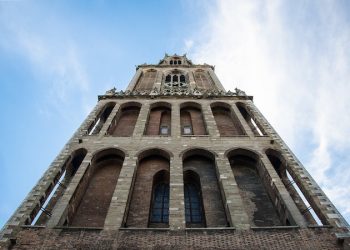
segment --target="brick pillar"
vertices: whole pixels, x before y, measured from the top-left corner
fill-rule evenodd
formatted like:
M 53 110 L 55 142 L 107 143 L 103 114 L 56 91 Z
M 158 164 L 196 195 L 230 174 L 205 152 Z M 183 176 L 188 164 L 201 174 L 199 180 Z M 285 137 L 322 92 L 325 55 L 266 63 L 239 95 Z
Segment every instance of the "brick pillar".
M 287 162 L 287 169 L 306 198 L 324 225 L 328 224 L 337 227 L 349 227 L 349 225 L 344 218 L 335 207 L 328 198 L 294 154 L 265 118 L 256 107 L 252 101 L 248 100 L 246 102 L 248 110 L 254 118 L 258 120 L 258 121 L 264 129 L 265 132 L 274 140 L 276 144 L 275 148 L 280 151 Z
M 184 198 L 183 170 L 182 159 L 176 155 L 170 160 L 170 192 L 169 215 L 169 225 L 170 229 L 183 229 L 186 227 L 185 222 Z
M 239 121 L 245 132 L 250 138 L 254 138 L 255 136 L 254 134 L 239 110 L 236 105 L 235 102 L 230 102 L 232 109 Z
M 127 91 L 132 91 L 136 85 L 142 73 L 142 69 L 141 68 L 137 69 L 137 70 L 134 76 L 130 82 L 126 90 Z
M 127 213 L 128 201 L 130 194 L 131 187 L 133 180 L 134 173 L 136 170 L 136 163 L 137 157 L 125 157 L 123 164 L 117 183 L 115 190 L 113 194 L 108 212 L 105 220 L 104 229 L 112 230 L 116 230 L 123 226 L 123 224 L 125 221 Z
M 140 110 L 139 114 L 133 133 L 133 137 L 141 138 L 144 134 L 146 124 L 149 112 L 150 105 L 149 104 L 149 103 L 144 102 Z
M 116 104 L 109 115 L 104 124 L 99 133 L 99 137 L 100 139 L 104 137 L 106 135 L 109 128 L 113 120 L 117 114 L 120 108 L 120 104 L 118 103 L 116 103 Z
M 307 227 L 307 222 L 294 202 L 285 186 L 280 178 L 266 155 L 264 154 L 261 160 L 263 164 L 261 165 L 267 173 L 270 178 L 265 183 L 266 177 L 261 176 L 263 182 L 267 185 L 266 189 L 269 193 L 274 192 L 271 196 L 276 198 L 273 202 L 275 206 L 279 211 L 280 216 L 283 218 L 283 225 L 286 218 L 290 221 L 294 221 L 297 226 L 303 227 Z
M 88 153 L 85 157 L 75 174 L 68 185 L 63 195 L 56 204 L 52 212 L 52 216 L 50 218 L 47 223 L 47 227 L 51 228 L 62 225 L 67 217 L 69 212 L 70 207 L 74 205 L 76 209 L 79 204 L 79 202 L 83 195 L 89 182 L 92 170 L 90 166 L 92 156 Z
M 218 178 L 219 180 L 219 184 L 222 189 L 223 193 L 223 200 L 228 220 L 231 223 L 229 225 L 241 230 L 249 229 L 250 227 L 249 218 L 245 210 L 242 198 L 241 198 L 238 187 L 236 182 L 228 159 L 222 153 L 216 158 L 216 162 L 219 174 Z
M 220 134 L 216 124 L 215 119 L 210 106 L 208 103 L 204 103 L 206 104 L 202 104 L 202 107 L 203 117 L 205 121 L 207 128 L 208 134 L 213 138 L 219 138 L 220 136 Z

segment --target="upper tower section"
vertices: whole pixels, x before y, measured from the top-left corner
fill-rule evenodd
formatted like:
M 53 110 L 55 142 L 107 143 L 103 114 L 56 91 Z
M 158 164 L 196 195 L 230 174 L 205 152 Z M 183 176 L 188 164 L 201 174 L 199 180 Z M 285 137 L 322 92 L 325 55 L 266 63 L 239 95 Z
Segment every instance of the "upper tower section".
M 139 91 L 150 92 L 155 91 L 159 93 L 169 94 L 176 93 L 193 93 L 197 92 L 202 93 L 208 91 L 225 91 L 223 87 L 214 72 L 214 66 L 206 64 L 193 64 L 192 61 L 187 58 L 186 54 L 181 56 L 176 54 L 172 55 L 165 54 L 164 58 L 157 64 L 146 64 L 138 65 L 136 73 L 129 85 L 126 91 Z

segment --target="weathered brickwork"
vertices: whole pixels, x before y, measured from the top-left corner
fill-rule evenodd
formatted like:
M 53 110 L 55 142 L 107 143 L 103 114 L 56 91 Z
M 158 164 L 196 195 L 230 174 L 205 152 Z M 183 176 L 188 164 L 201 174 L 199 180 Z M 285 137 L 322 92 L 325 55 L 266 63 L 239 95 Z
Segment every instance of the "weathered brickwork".
M 215 230 L 213 229 L 173 231 L 169 230 L 156 231 L 152 230 L 131 230 L 109 231 L 109 232 L 97 230 L 63 230 L 23 229 L 18 235 L 16 243 L 12 249 L 71 249 L 209 249 L 226 249 L 249 250 L 264 249 L 266 250 L 275 249 L 296 250 L 294 249 L 309 250 L 330 249 L 328 250 L 344 249 L 342 244 L 338 243 L 333 230 L 325 228 L 317 229 L 292 229 L 286 230 L 276 229 L 272 229 L 261 231 L 253 231 Z
M 210 65 L 195 65 L 184 56 L 167 56 L 157 65 L 140 65 L 125 92 L 117 92 L 114 88 L 99 98 L 99 102 L 66 145 L 0 232 L 0 247 L 18 249 L 201 249 L 349 249 L 349 225 L 268 122 L 253 104 L 252 97 L 237 89 L 235 93 L 225 91 Z M 196 182 L 200 193 L 194 195 L 202 200 L 204 224 L 187 223 L 184 188 L 190 182 Z M 168 206 L 162 208 L 169 217 L 166 223 L 149 222 L 155 195 L 155 186 L 162 182 L 169 186 Z M 316 221 L 310 212 L 312 208 L 323 225 L 315 227 Z M 311 206 L 306 205 L 297 191 L 297 185 Z M 184 134 L 184 126 L 190 126 L 192 134 Z M 242 157 L 250 157 L 253 163 L 249 164 Z M 171 81 L 165 83 L 167 75 L 171 75 Z M 40 214 L 40 209 L 46 211 Z

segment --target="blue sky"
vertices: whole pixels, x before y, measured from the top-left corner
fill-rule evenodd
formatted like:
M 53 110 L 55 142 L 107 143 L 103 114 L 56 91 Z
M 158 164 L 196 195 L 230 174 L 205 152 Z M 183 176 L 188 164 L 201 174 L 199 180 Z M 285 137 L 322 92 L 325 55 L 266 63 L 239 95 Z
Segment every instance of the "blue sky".
M 350 8 L 349 1 L 269 1 L 268 4 L 261 1 L 131 1 L 0 1 L 0 100 L 1 104 L 0 183 L 0 227 L 4 224 L 57 154 L 96 103 L 98 95 L 115 86 L 119 89 L 124 89 L 135 73 L 135 65 L 145 63 L 157 63 L 167 53 L 185 53 L 196 63 L 207 63 L 215 65 L 217 75 L 227 89 L 233 89 L 237 86 L 254 96 L 256 104 L 293 150 L 309 171 L 346 218 L 350 222 L 350 169 L 350 142 L 350 105 L 347 100 L 350 89 Z

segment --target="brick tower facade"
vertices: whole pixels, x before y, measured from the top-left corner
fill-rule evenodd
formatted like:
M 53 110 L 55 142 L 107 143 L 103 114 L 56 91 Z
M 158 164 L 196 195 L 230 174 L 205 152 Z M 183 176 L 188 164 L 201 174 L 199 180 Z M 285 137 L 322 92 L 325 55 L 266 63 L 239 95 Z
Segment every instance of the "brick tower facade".
M 148 249 L 158 248 L 177 249 L 345 249 L 349 247 L 349 225 L 284 142 L 255 106 L 252 97 L 237 89 L 233 92 L 225 90 L 215 74 L 213 66 L 193 64 L 186 56 L 166 55 L 159 63 L 139 65 L 126 91 L 109 90 L 98 98 L 98 103 L 9 220 L 0 233 L 0 243 L 3 248 L 22 249 Z

